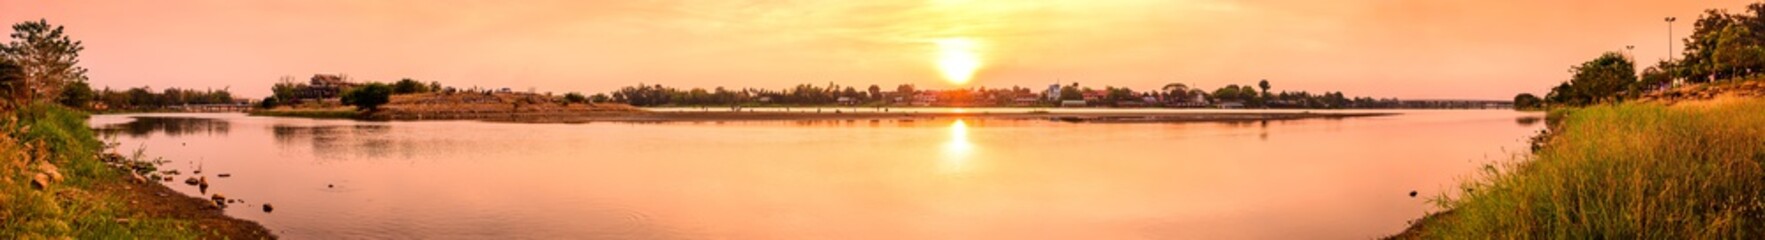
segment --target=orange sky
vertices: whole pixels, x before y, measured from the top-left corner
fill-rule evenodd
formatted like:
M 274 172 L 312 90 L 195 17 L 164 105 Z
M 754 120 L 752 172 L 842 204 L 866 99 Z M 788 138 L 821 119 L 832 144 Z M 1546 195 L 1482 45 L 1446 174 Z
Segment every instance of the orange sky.
M 521 90 L 603 92 L 640 82 L 685 87 L 749 87 L 782 88 L 799 83 L 834 83 L 853 86 L 915 84 L 922 88 L 1044 86 L 1057 80 L 1098 87 L 1109 85 L 1148 90 L 1173 81 L 1208 89 L 1269 79 L 1276 90 L 1343 91 L 1348 94 L 1382 97 L 1508 99 L 1518 92 L 1540 93 L 1568 77 L 1567 67 L 1631 44 L 1640 63 L 1651 64 L 1665 55 L 1667 39 L 1663 17 L 1676 15 L 1675 38 L 1686 36 L 1699 12 L 1709 8 L 1742 9 L 1746 0 L 1644 1 L 1536 0 L 1163 0 L 983 1 L 979 0 L 885 1 L 348 1 L 40 1 L 0 0 L 0 20 L 9 23 L 42 18 L 67 27 L 69 34 L 86 44 L 82 59 L 94 86 L 228 87 L 241 96 L 267 96 L 268 86 L 286 74 L 304 79 L 314 73 L 345 73 L 359 80 L 386 81 L 406 77 L 458 86 L 510 87 Z M 940 40 L 965 39 L 964 50 L 981 64 L 967 85 L 952 84 L 939 72 Z

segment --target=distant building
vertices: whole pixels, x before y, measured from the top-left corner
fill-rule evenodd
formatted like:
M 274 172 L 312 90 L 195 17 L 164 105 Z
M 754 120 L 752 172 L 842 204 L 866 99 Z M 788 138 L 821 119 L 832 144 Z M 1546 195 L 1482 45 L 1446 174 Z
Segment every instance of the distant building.
M 1087 107 L 1088 105 L 1086 101 L 1082 100 L 1063 100 L 1065 101 L 1060 101 L 1060 106 L 1063 107 Z

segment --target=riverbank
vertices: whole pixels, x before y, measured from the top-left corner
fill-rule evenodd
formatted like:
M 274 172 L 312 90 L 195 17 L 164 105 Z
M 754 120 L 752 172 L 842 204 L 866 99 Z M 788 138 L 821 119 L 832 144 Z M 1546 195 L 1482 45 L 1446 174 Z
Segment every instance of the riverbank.
M 1451 214 L 1432 214 L 1392 239 L 1464 238 L 1469 239 L 1549 238 L 1584 239 L 1615 238 L 1671 239 L 1756 238 L 1765 234 L 1765 153 L 1765 98 L 1749 95 L 1719 93 L 1709 94 L 1697 93 L 1695 98 L 1644 101 L 1555 110 L 1548 136 L 1530 158 L 1490 167 L 1484 175 L 1459 187 L 1463 194 L 1440 194 L 1436 201 Z
M 9 239 L 67 238 L 92 239 L 152 238 L 157 239 L 262 239 L 275 238 L 268 230 L 254 222 L 228 217 L 206 200 L 182 195 L 158 183 L 150 181 L 131 170 L 151 172 L 151 165 L 118 157 L 101 157 L 105 148 L 87 126 L 85 113 L 51 104 L 36 104 L 8 114 L 0 138 L 0 207 L 0 238 Z

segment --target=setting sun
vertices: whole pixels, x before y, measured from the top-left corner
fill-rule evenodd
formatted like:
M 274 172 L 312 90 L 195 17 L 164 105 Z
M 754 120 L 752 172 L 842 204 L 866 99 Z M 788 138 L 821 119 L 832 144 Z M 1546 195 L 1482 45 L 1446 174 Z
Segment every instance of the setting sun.
M 977 45 L 973 40 L 965 38 L 947 38 L 934 41 L 939 50 L 937 61 L 938 66 L 945 80 L 955 84 L 964 84 L 970 81 L 975 73 L 980 67 L 982 63 L 976 52 Z

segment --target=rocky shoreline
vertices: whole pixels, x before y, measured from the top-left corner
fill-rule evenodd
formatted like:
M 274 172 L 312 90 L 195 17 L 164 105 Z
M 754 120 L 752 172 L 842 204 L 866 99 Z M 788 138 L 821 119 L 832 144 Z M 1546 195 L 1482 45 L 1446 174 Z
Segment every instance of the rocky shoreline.
M 183 195 L 167 186 L 178 175 L 175 171 L 159 172 L 151 172 L 146 177 L 136 172 L 160 163 L 147 161 L 131 160 L 114 153 L 106 153 L 97 158 L 128 174 L 124 181 L 111 181 L 98 184 L 94 189 L 101 193 L 126 199 L 129 211 L 151 218 L 160 218 L 181 219 L 193 221 L 204 239 L 277 239 L 275 235 L 257 222 L 227 216 L 224 211 L 229 201 L 218 199 L 220 193 L 215 193 L 215 197 L 207 198 Z M 205 190 L 208 185 L 205 178 L 201 184 Z M 131 219 L 116 219 L 121 223 Z

